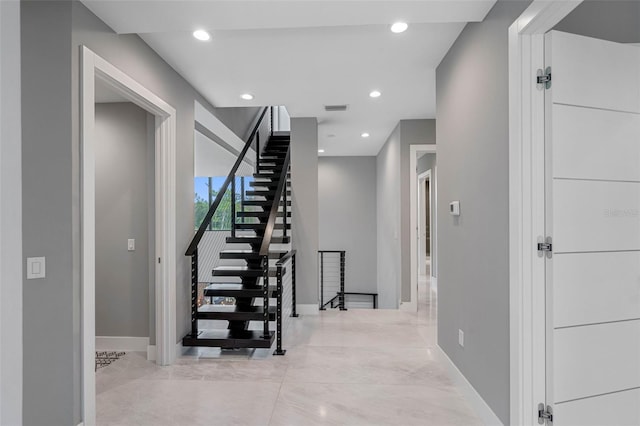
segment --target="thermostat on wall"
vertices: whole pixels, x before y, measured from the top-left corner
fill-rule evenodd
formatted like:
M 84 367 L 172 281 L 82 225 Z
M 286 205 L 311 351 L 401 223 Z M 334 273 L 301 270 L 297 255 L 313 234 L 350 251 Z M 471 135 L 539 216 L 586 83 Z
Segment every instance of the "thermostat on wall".
M 450 210 L 450 214 L 454 216 L 459 216 L 460 214 L 460 202 L 458 201 L 454 201 L 449 204 Z

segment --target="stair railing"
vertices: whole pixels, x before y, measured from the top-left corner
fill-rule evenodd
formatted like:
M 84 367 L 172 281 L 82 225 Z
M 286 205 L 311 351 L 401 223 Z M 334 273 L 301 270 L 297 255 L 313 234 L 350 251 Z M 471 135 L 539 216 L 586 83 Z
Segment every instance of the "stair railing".
M 231 203 L 232 212 L 231 225 L 231 233 L 235 236 L 235 180 L 236 174 L 240 166 L 245 159 L 250 147 L 255 143 L 256 159 L 256 169 L 259 164 L 260 149 L 259 138 L 259 130 L 265 116 L 271 107 L 264 107 L 257 120 L 243 148 L 239 154 L 232 168 L 220 189 L 214 201 L 193 238 L 185 254 L 187 256 L 191 256 L 191 335 L 195 337 L 198 333 L 197 324 L 198 300 L 198 245 L 203 237 L 224 197 L 230 186 L 232 190 Z
M 269 327 L 269 251 L 280 203 L 283 198 L 283 191 L 286 196 L 287 186 L 287 178 L 290 161 L 290 155 L 291 149 L 288 145 L 287 152 L 282 167 L 274 195 L 274 201 L 270 210 L 260 250 L 260 256 L 262 257 L 263 273 L 263 338 L 269 338 L 270 334 Z M 285 202 L 283 207 L 284 227 L 286 232 L 287 203 Z M 281 334 L 281 321 L 276 323 L 278 335 Z M 295 274 L 292 281 L 295 283 Z M 282 297 L 280 292 L 279 298 Z M 279 351 L 282 351 L 281 346 Z M 276 318 L 281 317 L 277 315 Z
M 286 351 L 282 349 L 282 332 L 283 328 L 282 324 L 283 310 L 283 295 L 284 291 L 283 280 L 283 276 L 285 272 L 284 265 L 290 258 L 291 262 L 291 275 L 292 293 L 291 298 L 292 307 L 291 317 L 297 317 L 299 316 L 296 311 L 296 250 L 291 250 L 277 261 L 276 264 L 277 294 L 278 294 L 276 304 L 276 342 L 277 346 L 274 355 L 285 355 Z

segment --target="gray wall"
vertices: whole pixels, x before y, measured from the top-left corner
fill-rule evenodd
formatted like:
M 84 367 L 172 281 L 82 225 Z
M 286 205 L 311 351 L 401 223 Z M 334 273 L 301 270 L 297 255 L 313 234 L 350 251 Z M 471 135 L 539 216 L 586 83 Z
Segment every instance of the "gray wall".
M 21 2 L 22 102 L 23 258 L 46 256 L 46 279 L 28 280 L 23 276 L 23 379 L 25 408 L 22 421 L 28 425 L 65 425 L 78 424 L 80 403 L 79 396 L 80 366 L 79 361 L 79 264 L 76 256 L 79 252 L 79 237 L 78 214 L 73 210 L 78 201 L 77 156 L 80 152 L 72 148 L 71 36 L 72 4 L 59 2 Z
M 122 336 L 149 337 L 149 281 L 149 210 L 154 208 L 149 203 L 149 189 L 153 188 L 154 180 L 149 181 L 148 167 L 153 167 L 153 163 L 149 165 L 147 126 L 147 112 L 131 103 L 96 104 L 95 121 L 96 159 L 96 336 Z M 127 241 L 130 237 L 135 239 L 135 251 L 127 251 Z
M 297 250 L 296 258 L 297 276 L 297 304 L 318 304 L 318 268 L 317 253 L 319 245 L 318 222 L 318 159 L 317 155 L 318 143 L 318 127 L 317 118 L 291 118 L 291 174 L 292 196 L 292 248 Z
M 437 161 L 436 154 L 430 153 L 431 154 L 426 154 L 419 158 L 417 162 L 417 170 L 418 174 L 424 173 L 428 170 L 431 170 L 430 186 L 430 203 L 432 211 L 431 223 L 435 225 L 430 228 L 432 248 L 431 257 L 431 277 L 437 277 L 437 229 L 436 225 L 437 212 L 435 211 L 436 201 L 437 173 L 436 169 Z
M 20 46 L 20 2 L 0 2 L 0 195 L 0 425 L 22 425 L 22 296 L 21 173 L 21 153 Z
M 221 121 L 242 140 L 245 141 L 248 137 L 252 129 L 252 125 L 255 118 L 261 111 L 263 107 L 227 107 L 225 108 L 215 108 L 213 112 L 216 117 Z
M 401 120 L 379 152 L 377 158 L 377 175 L 378 271 L 378 291 L 380 295 L 380 308 L 398 308 L 398 301 L 409 301 L 411 296 L 411 274 L 410 267 L 411 257 L 410 208 L 410 179 L 412 174 L 410 170 L 410 145 L 419 144 L 436 144 L 435 120 Z
M 31 425 L 67 425 L 80 423 L 80 261 L 79 160 L 80 156 L 79 65 L 79 45 L 85 45 L 145 86 L 177 110 L 176 204 L 177 310 L 176 334 L 179 340 L 190 330 L 189 289 L 190 263 L 184 252 L 193 234 L 193 183 L 194 99 L 213 109 L 199 94 L 136 35 L 117 35 L 79 2 L 22 2 L 22 37 L 23 223 L 23 257 L 47 256 L 47 278 L 23 282 L 24 310 L 24 400 L 29 402 L 29 408 L 24 411 L 24 423 Z
M 319 157 L 318 162 L 319 246 L 320 250 L 346 250 L 345 291 L 366 292 L 377 292 L 376 270 L 373 264 L 377 255 L 376 244 L 377 240 L 376 205 L 376 157 Z
M 377 236 L 377 283 L 379 298 L 379 308 L 384 309 L 394 309 L 398 307 L 398 297 L 401 275 L 400 267 L 401 263 L 400 250 L 400 168 L 400 124 L 398 124 L 376 158 L 376 206 Z
M 508 150 L 508 28 L 527 6 L 528 2 L 498 1 L 483 23 L 469 23 L 436 70 L 438 163 L 438 246 L 439 254 L 438 287 L 438 343 L 505 425 L 509 423 L 509 357 Z M 460 199 L 461 216 L 456 221 L 448 212 L 448 203 Z M 458 346 L 458 328 L 465 332 L 465 348 Z
M 597 1 L 589 0 L 582 3 L 577 7 L 553 29 L 557 30 L 607 40 L 623 43 L 640 43 L 640 1 L 619 1 L 615 0 L 603 1 Z

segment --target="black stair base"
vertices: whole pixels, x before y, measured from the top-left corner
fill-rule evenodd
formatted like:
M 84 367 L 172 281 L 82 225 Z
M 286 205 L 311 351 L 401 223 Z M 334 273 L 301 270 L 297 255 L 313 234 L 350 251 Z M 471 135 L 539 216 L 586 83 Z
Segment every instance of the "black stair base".
M 196 336 L 187 335 L 183 339 L 183 346 L 188 347 L 216 347 L 228 349 L 245 348 L 270 348 L 275 340 L 275 332 L 270 330 L 268 338 L 262 338 L 262 331 L 246 330 L 204 330 Z

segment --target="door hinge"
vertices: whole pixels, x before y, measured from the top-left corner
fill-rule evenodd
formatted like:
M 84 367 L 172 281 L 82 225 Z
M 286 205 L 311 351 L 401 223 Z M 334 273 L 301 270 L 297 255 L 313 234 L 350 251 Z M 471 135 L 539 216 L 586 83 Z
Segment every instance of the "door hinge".
M 542 237 L 538 238 L 537 248 L 539 255 L 542 256 L 546 253 L 547 258 L 551 258 L 552 256 L 552 249 L 553 249 L 551 237 L 548 237 L 544 238 L 544 242 Z
M 547 67 L 544 71 L 542 69 L 538 69 L 537 72 L 536 82 L 538 89 L 551 89 L 551 84 L 552 78 L 551 67 Z
M 552 425 L 553 423 L 553 416 L 552 407 L 548 405 L 546 406 L 546 410 L 544 403 L 539 403 L 538 408 L 538 424 L 542 425 L 546 423 L 548 425 Z

